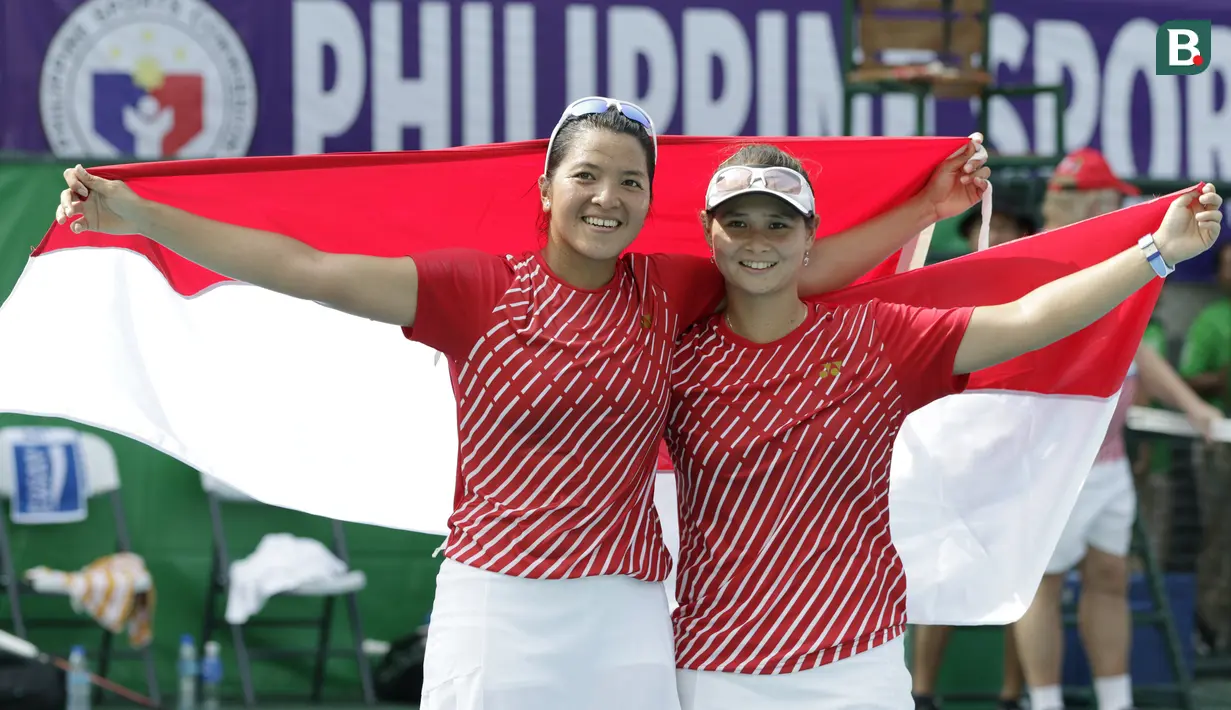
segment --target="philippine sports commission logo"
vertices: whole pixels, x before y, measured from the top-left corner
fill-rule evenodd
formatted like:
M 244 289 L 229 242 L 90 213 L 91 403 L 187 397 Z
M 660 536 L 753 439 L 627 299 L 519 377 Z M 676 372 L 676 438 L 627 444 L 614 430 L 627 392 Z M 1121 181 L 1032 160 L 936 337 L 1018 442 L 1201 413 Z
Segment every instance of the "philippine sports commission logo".
M 128 155 L 144 159 L 246 155 L 253 136 L 257 113 L 257 93 L 253 67 L 242 41 L 225 19 L 204 0 L 181 0 L 153 2 L 116 2 L 112 0 L 88 0 L 73 11 L 53 37 L 43 63 L 40 86 L 40 115 L 53 154 L 68 157 Z

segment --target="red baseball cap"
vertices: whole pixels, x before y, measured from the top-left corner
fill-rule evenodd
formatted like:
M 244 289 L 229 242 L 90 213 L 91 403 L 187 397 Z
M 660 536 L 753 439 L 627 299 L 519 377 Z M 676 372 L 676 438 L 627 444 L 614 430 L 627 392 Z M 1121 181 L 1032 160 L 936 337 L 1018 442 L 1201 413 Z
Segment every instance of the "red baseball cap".
M 1140 190 L 1118 178 L 1111 169 L 1103 155 L 1093 148 L 1082 148 L 1067 155 L 1056 168 L 1048 184 L 1048 191 L 1114 189 L 1125 195 L 1133 196 L 1140 195 Z

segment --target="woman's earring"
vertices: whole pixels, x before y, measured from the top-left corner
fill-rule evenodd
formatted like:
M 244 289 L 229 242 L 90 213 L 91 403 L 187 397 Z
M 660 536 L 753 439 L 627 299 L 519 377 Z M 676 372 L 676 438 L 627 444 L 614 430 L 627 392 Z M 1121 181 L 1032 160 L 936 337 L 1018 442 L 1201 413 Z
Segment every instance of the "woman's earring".
M 548 200 L 544 200 L 543 203 L 543 210 L 545 211 L 549 210 L 550 206 L 550 201 Z
M 803 258 L 803 266 L 807 267 L 809 264 L 809 251 L 806 251 Z

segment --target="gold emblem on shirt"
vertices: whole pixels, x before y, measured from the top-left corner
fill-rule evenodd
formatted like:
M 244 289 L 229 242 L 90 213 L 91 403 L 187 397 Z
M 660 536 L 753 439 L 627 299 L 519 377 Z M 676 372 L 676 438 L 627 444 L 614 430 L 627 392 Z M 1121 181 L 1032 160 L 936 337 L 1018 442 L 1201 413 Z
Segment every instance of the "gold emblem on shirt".
M 830 376 L 837 377 L 840 373 L 843 361 L 832 361 L 830 362 L 822 363 L 819 377 L 823 379 Z

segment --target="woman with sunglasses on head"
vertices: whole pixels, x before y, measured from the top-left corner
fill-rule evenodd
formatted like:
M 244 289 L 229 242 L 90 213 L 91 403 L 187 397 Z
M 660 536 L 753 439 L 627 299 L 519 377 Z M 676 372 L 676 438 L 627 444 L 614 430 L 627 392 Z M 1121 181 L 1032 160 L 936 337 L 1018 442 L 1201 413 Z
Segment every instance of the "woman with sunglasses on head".
M 406 335 L 448 356 L 458 405 L 459 441 L 456 501 L 439 576 L 428 642 L 422 707 L 426 710 L 491 707 L 512 708 L 666 709 L 678 707 L 671 626 L 662 582 L 671 564 L 652 503 L 653 464 L 666 413 L 672 344 L 684 327 L 716 308 L 723 296 L 721 277 L 706 258 L 671 255 L 621 255 L 631 244 L 647 216 L 658 151 L 652 122 L 640 107 L 592 96 L 569 105 L 551 135 L 540 189 L 548 242 L 542 251 L 506 258 L 470 250 L 439 250 L 398 258 L 323 253 L 286 236 L 223 224 L 140 198 L 120 182 L 97 178 L 78 167 L 67 172 L 57 221 L 79 216 L 72 229 L 143 235 L 222 275 L 403 328 Z M 975 140 L 942 166 L 918 200 L 834 239 L 834 259 L 844 257 L 843 267 L 827 271 L 803 286 L 811 292 L 843 286 L 892 253 L 925 222 L 962 211 L 977 199 L 985 155 Z
M 716 264 L 726 279 L 727 307 L 687 331 L 676 348 L 667 436 L 677 475 L 680 527 L 675 628 L 682 710 L 816 710 L 822 708 L 912 709 L 911 680 L 904 661 L 905 577 L 890 536 L 888 499 L 891 452 L 898 429 L 909 412 L 964 388 L 970 373 L 1045 346 L 1090 324 L 1157 276 L 1142 250 L 1134 247 L 1102 263 L 1044 286 L 1014 302 L 998 306 L 935 310 L 876 301 L 839 306 L 800 300 L 798 285 L 805 264 L 815 263 L 817 217 L 812 187 L 800 163 L 774 146 L 741 148 L 715 172 L 707 192 L 703 219 Z M 1153 239 L 1165 260 L 1172 265 L 1206 250 L 1218 236 L 1221 198 L 1209 187 L 1175 200 Z

